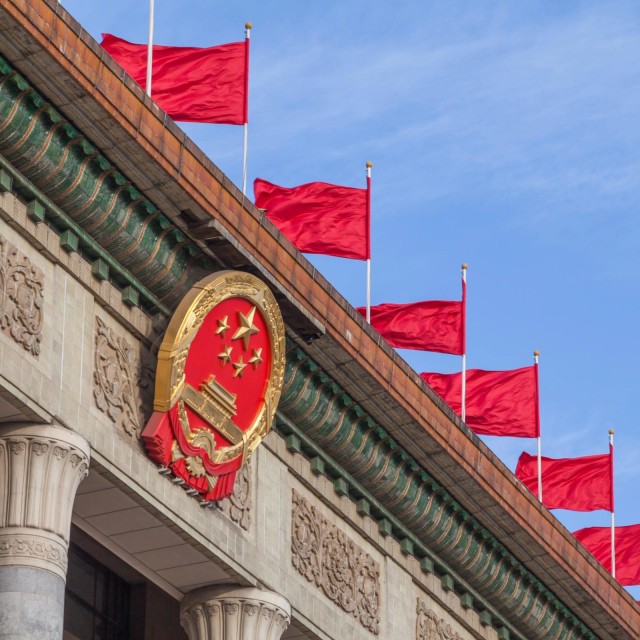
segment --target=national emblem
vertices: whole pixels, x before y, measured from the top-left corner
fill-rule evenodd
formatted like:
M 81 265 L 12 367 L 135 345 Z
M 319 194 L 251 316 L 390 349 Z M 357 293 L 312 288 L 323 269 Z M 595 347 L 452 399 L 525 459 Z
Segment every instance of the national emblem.
M 179 305 L 168 326 L 158 356 L 154 404 L 154 411 L 141 436 L 150 457 L 200 493 L 205 500 L 220 500 L 232 492 L 236 472 L 246 461 L 269 431 L 281 393 L 285 361 L 284 325 L 277 302 L 268 287 L 256 277 L 242 272 L 223 271 L 209 276 L 195 284 Z

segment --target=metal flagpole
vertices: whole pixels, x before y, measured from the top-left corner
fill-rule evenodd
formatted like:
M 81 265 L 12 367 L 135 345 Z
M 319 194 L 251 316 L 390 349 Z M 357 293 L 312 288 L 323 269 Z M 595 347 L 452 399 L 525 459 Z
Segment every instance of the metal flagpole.
M 366 285 L 367 289 L 366 312 L 366 321 L 370 324 L 370 311 L 371 305 L 370 301 L 371 279 L 371 262 L 370 257 L 367 261 L 367 266 Z
M 616 578 L 616 566 L 615 543 L 615 517 L 614 488 L 614 469 L 613 444 L 614 430 L 610 428 L 609 433 L 610 460 L 611 488 L 611 550 L 612 572 L 612 577 Z
M 242 186 L 242 190 L 243 196 L 246 196 L 247 172 L 247 165 L 248 143 L 248 123 L 244 122 L 244 131 L 243 154 L 243 169 Z
M 538 497 L 540 502 L 542 503 L 543 496 L 542 487 L 542 468 L 540 418 L 539 382 L 538 368 L 540 351 L 536 350 L 533 352 L 534 358 L 536 390 L 536 418 L 538 434 L 537 441 L 537 457 L 538 479 Z
M 247 177 L 247 165 L 248 143 L 248 99 L 249 77 L 249 51 L 250 37 L 252 26 L 252 22 L 247 22 L 245 25 L 245 76 L 244 83 L 245 95 L 244 118 L 244 132 L 243 155 L 242 193 L 244 197 L 246 195 Z
M 146 92 L 151 98 L 152 82 L 153 47 L 154 23 L 154 0 L 150 0 L 149 25 L 149 32 L 147 54 Z
M 367 231 L 367 243 L 368 251 L 366 285 L 366 319 L 370 324 L 371 292 L 371 268 L 370 249 L 371 237 L 370 228 L 371 206 L 371 171 L 373 163 L 369 161 L 366 164 L 367 197 L 366 199 L 367 205 Z
M 463 291 L 462 292 L 463 298 L 462 302 L 463 322 L 462 331 L 463 329 L 463 345 L 464 345 L 462 357 L 461 395 L 461 418 L 463 422 L 466 420 L 466 287 L 467 263 L 461 264 L 462 274 Z

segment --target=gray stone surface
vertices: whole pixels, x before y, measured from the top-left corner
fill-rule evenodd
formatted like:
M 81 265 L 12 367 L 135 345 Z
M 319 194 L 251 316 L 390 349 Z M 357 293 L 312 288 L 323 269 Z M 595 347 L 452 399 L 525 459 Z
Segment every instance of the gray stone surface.
M 46 570 L 28 567 L 5 566 L 0 568 L 0 640 L 60 640 L 62 636 L 64 604 L 64 581 L 58 576 Z

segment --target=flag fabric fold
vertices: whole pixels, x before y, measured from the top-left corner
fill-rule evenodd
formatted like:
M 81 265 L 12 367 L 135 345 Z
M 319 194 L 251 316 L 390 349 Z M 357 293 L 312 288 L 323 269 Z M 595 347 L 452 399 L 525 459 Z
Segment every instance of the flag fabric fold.
M 614 528 L 615 536 L 616 579 L 624 586 L 640 585 L 640 524 L 635 525 L 619 526 Z M 574 535 L 601 564 L 611 573 L 612 568 L 611 555 L 611 527 L 590 527 L 575 531 Z
M 372 306 L 370 310 L 370 323 L 387 341 L 392 347 L 460 355 L 464 354 L 464 307 L 461 301 L 423 301 L 412 303 L 401 304 L 389 303 Z M 357 311 L 366 318 L 366 307 L 358 307 Z
M 247 122 L 247 87 L 246 80 L 248 48 L 245 41 L 204 48 L 153 45 L 152 82 L 152 99 L 176 121 L 242 125 Z M 146 89 L 147 45 L 132 43 L 110 34 L 103 34 L 102 46 L 142 88 Z
M 592 511 L 600 509 L 613 511 L 613 496 L 611 476 L 612 459 L 610 453 L 572 458 L 554 459 L 546 457 L 541 457 L 543 493 L 543 504 L 550 509 L 566 509 L 576 511 Z M 533 493 L 537 495 L 538 483 L 538 458 L 525 452 L 519 457 L 515 474 Z
M 477 369 L 469 369 L 466 373 L 466 423 L 476 434 L 532 438 L 539 437 L 540 433 L 537 407 L 538 399 L 535 365 L 514 370 L 500 371 L 488 371 Z M 452 409 L 457 415 L 461 415 L 461 394 L 462 374 L 420 373 L 422 378 Z
M 368 189 L 347 187 L 320 182 L 313 182 L 290 188 L 282 187 L 259 178 L 254 181 L 255 206 L 266 211 L 266 217 L 302 252 L 360 260 L 370 259 Z

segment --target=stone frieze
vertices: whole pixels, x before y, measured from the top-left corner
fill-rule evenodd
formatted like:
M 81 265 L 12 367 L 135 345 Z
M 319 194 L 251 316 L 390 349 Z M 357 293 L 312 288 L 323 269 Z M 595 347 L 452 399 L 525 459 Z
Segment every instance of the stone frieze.
M 346 612 L 350 614 L 374 635 L 379 635 L 380 582 L 380 568 L 378 563 L 357 545 L 342 531 L 328 521 L 309 501 L 293 490 L 292 523 L 292 563 L 299 573 L 322 590 L 327 597 Z
M 424 601 L 418 598 L 417 603 L 416 640 L 464 640 L 461 636 L 451 628 L 451 627 L 445 620 L 441 618 L 431 609 L 427 605 Z
M 108 415 L 111 421 L 131 437 L 138 437 L 144 421 L 145 390 L 149 389 L 152 374 L 149 368 L 142 363 L 136 350 L 124 337 L 119 335 L 100 318 L 96 317 L 94 341 L 94 370 L 93 375 L 95 404 L 100 410 Z
M 41 347 L 43 320 L 43 272 L 31 262 L 27 256 L 5 238 L 0 235 L 0 331 L 12 338 L 27 351 L 35 356 L 39 355 Z
M 244 530 L 249 530 L 251 522 L 252 502 L 252 494 L 251 490 L 252 474 L 251 469 L 253 463 L 250 461 L 237 471 L 233 492 L 229 497 L 222 500 L 219 503 L 220 510 L 233 522 L 237 524 Z

